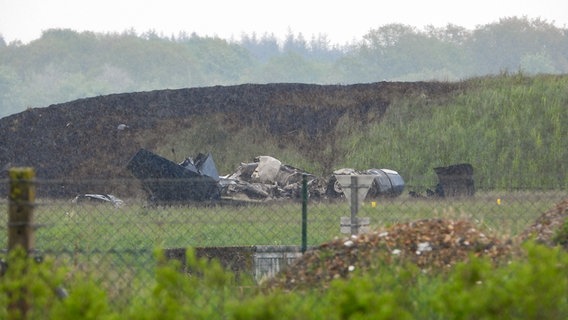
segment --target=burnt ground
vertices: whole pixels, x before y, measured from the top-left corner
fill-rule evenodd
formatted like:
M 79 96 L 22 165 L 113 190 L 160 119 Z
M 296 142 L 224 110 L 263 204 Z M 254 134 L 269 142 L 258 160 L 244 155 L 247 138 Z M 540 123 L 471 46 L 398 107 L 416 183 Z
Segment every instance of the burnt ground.
M 379 121 L 394 100 L 403 96 L 419 96 L 428 99 L 447 95 L 461 87 L 460 83 L 420 82 L 383 82 L 379 83 L 347 85 L 274 84 L 259 85 L 251 84 L 116 94 L 82 99 L 41 108 L 31 108 L 23 112 L 0 119 L 0 170 L 16 166 L 30 166 L 35 168 L 38 180 L 58 181 L 55 185 L 44 186 L 38 190 L 41 196 L 62 197 L 69 198 L 81 193 L 100 192 L 119 194 L 124 197 L 132 196 L 137 187 L 123 182 L 133 176 L 124 168 L 131 157 L 141 148 L 153 151 L 168 135 L 192 126 L 204 116 L 214 119 L 221 125 L 236 131 L 244 127 L 259 128 L 279 139 L 282 144 L 293 144 L 301 149 L 317 154 L 318 147 L 325 146 L 328 133 L 332 131 L 341 117 L 347 115 L 362 125 Z M 128 130 L 116 130 L 120 123 L 128 124 Z M 93 187 L 93 179 L 100 181 L 104 185 Z

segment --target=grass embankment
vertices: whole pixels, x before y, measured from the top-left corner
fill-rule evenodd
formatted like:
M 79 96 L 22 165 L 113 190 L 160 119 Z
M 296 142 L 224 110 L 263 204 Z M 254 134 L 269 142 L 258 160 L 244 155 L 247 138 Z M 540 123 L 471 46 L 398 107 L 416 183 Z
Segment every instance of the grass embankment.
M 235 165 L 259 155 L 272 155 L 284 162 L 316 174 L 326 176 L 324 163 L 332 163 L 332 168 L 350 167 L 359 169 L 378 168 L 389 168 L 399 171 L 409 184 L 423 186 L 435 184 L 436 178 L 432 168 L 465 162 L 471 163 L 474 167 L 477 186 L 486 189 L 555 189 L 568 187 L 568 125 L 568 76 L 525 76 L 521 74 L 505 75 L 472 79 L 461 82 L 462 89 L 434 96 L 419 94 L 391 97 L 390 104 L 381 121 L 364 126 L 346 116 L 339 120 L 334 132 L 324 133 L 334 138 L 320 139 L 329 145 L 317 148 L 321 154 L 320 163 L 307 159 L 318 159 L 307 150 L 285 142 L 286 137 L 276 137 L 266 133 L 262 128 L 233 128 L 222 125 L 220 118 L 205 118 L 188 130 L 177 133 L 165 141 L 175 141 L 175 149 L 190 155 L 206 150 L 212 152 L 222 174 L 235 171 Z M 167 143 L 158 153 L 171 155 L 171 144 Z
M 473 164 L 477 186 L 486 189 L 553 189 L 568 186 L 568 138 L 568 77 L 550 76 L 528 77 L 515 75 L 475 79 L 464 82 L 465 91 L 439 101 L 437 97 L 398 101 L 388 109 L 383 122 L 371 128 L 366 138 L 363 134 L 351 136 L 352 155 L 347 162 L 363 168 L 377 165 L 396 168 L 412 183 L 415 177 L 423 177 L 426 173 L 433 175 L 431 168 L 455 163 L 468 162 Z

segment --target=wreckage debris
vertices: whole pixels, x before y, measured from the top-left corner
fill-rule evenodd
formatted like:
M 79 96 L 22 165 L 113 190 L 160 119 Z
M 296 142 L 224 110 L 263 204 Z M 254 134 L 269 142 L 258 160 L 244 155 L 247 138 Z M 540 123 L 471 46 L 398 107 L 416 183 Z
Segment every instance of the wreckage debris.
M 223 199 L 236 200 L 254 200 L 261 201 L 275 199 L 286 199 L 299 198 L 301 193 L 303 175 L 307 177 L 309 197 L 321 197 L 325 192 L 324 184 L 318 178 L 311 174 L 288 165 L 283 165 L 280 160 L 269 156 L 257 156 L 252 163 L 242 163 L 234 173 L 223 177 L 219 176 L 216 166 L 211 155 L 200 154 L 194 159 L 188 157 L 182 162 L 178 164 L 141 148 L 126 166 L 136 178 L 140 179 L 149 196 L 150 202 L 158 204 L 167 204 L 197 201 L 215 201 Z
M 398 172 L 390 169 L 371 169 L 360 171 L 350 168 L 343 168 L 334 171 L 334 175 L 331 176 L 328 181 L 325 195 L 335 198 L 343 196 L 343 190 L 335 175 L 373 175 L 375 177 L 366 197 L 370 199 L 382 197 L 396 197 L 402 194 L 405 184 L 403 179 Z
M 469 196 L 473 196 L 475 191 L 473 176 L 473 168 L 471 164 L 465 163 L 446 166 L 448 167 L 438 167 L 434 168 L 439 180 L 439 188 L 442 188 L 436 192 L 441 194 L 441 195 L 446 197 Z
M 221 181 L 224 186 L 222 193 L 225 196 L 233 198 L 242 198 L 243 196 L 250 199 L 262 200 L 277 199 L 291 199 L 300 197 L 303 177 L 305 175 L 307 179 L 309 197 L 316 198 L 323 196 L 325 192 L 324 183 L 314 175 L 289 165 L 282 164 L 281 161 L 270 156 L 257 156 L 252 163 L 241 163 L 234 173 L 223 177 Z
M 437 175 L 439 180 L 434 190 L 428 189 L 426 191 L 426 197 L 437 197 L 441 198 L 446 197 L 474 196 L 475 190 L 473 175 L 474 170 L 472 165 L 468 163 L 462 163 L 460 164 L 456 164 L 445 167 L 437 167 L 433 169 Z M 425 197 L 416 191 L 410 191 L 409 194 L 412 197 Z
M 180 203 L 191 201 L 197 201 L 216 200 L 220 199 L 220 193 L 219 178 L 215 164 L 210 154 L 206 155 L 200 154 L 195 159 L 187 158 L 180 165 L 144 149 L 140 149 L 129 162 L 127 166 L 131 173 L 142 182 L 144 188 L 149 195 L 150 202 L 158 204 L 165 203 L 165 204 Z
M 129 162 L 127 167 L 135 177 L 141 180 L 144 188 L 148 193 L 151 202 L 168 204 L 192 201 L 238 200 L 243 201 L 262 201 L 301 198 L 303 178 L 306 177 L 309 198 L 337 198 L 343 196 L 343 192 L 333 175 L 329 182 L 305 171 L 286 164 L 271 156 L 256 156 L 251 163 L 241 163 L 234 173 L 223 176 L 219 175 L 211 154 L 200 154 L 194 159 L 188 157 L 182 162 L 177 164 L 142 148 Z M 381 196 L 398 196 L 404 191 L 404 180 L 397 172 L 389 169 L 371 169 L 364 171 L 356 171 L 352 169 L 339 169 L 334 174 L 364 174 L 376 176 L 368 196 L 375 198 Z
M 113 195 L 107 194 L 80 194 L 82 195 L 77 195 L 72 201 L 72 203 L 79 204 L 77 203 L 86 202 L 107 202 L 113 205 L 114 207 L 119 208 L 123 206 L 124 202 L 124 201 L 118 198 Z

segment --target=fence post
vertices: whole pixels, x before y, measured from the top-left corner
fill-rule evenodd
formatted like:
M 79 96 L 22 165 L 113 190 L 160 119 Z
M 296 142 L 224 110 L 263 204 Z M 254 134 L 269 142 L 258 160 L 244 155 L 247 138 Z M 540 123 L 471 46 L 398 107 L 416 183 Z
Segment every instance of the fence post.
M 369 219 L 368 217 L 362 218 L 358 218 L 358 211 L 369 190 L 372 185 L 375 176 L 371 175 L 335 175 L 337 180 L 340 184 L 345 195 L 350 201 L 350 209 L 351 213 L 350 217 L 340 217 L 340 233 L 351 233 L 351 235 L 356 235 L 360 232 L 368 232 Z
M 305 253 L 307 249 L 307 206 L 308 196 L 307 179 L 307 175 L 303 173 L 302 180 L 302 236 L 301 253 Z
M 350 198 L 351 205 L 350 207 L 351 211 L 350 220 L 351 226 L 350 230 L 352 235 L 357 235 L 359 232 L 359 224 L 357 216 L 359 207 L 358 190 L 358 181 L 357 176 L 353 175 L 351 178 L 351 182 L 350 186 L 351 190 L 351 200 Z
M 11 251 L 19 247 L 24 250 L 25 254 L 30 254 L 34 247 L 33 226 L 33 210 L 35 198 L 35 172 L 33 168 L 10 168 L 9 173 L 9 211 L 7 229 L 8 227 L 8 250 Z M 17 311 L 22 319 L 27 318 L 27 312 L 29 308 L 29 302 L 27 299 L 27 284 L 23 283 L 19 288 L 21 294 L 16 294 L 22 298 L 8 304 L 8 309 L 9 315 Z M 26 269 L 24 269 L 21 276 L 24 276 Z
M 33 210 L 35 198 L 35 185 L 34 183 L 35 173 L 33 168 L 11 168 L 9 171 L 10 186 L 9 193 L 9 210 L 8 233 L 8 250 L 11 250 L 18 246 L 22 246 L 22 249 L 29 253 L 33 248 L 34 244 L 33 229 Z

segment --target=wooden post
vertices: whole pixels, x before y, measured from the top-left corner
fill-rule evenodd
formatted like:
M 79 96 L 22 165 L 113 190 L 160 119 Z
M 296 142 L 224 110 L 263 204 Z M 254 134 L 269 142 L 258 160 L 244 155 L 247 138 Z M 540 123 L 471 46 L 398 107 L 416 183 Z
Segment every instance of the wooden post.
M 11 168 L 9 171 L 10 186 L 9 193 L 9 210 L 8 233 L 8 251 L 20 246 L 26 252 L 30 253 L 34 246 L 33 227 L 33 210 L 35 198 L 35 172 L 33 168 Z
M 9 194 L 8 240 L 8 250 L 11 251 L 20 247 L 25 252 L 24 259 L 29 260 L 26 256 L 32 252 L 34 245 L 33 211 L 35 198 L 35 172 L 33 168 L 11 168 L 9 172 L 10 185 Z M 27 319 L 28 313 L 30 306 L 27 284 L 23 283 L 13 290 L 21 291 L 19 293 L 11 292 L 16 296 L 21 297 L 12 301 L 7 305 L 9 318 Z M 27 270 L 27 266 L 22 271 L 21 276 L 24 277 Z M 8 292 L 9 297 L 12 294 Z

